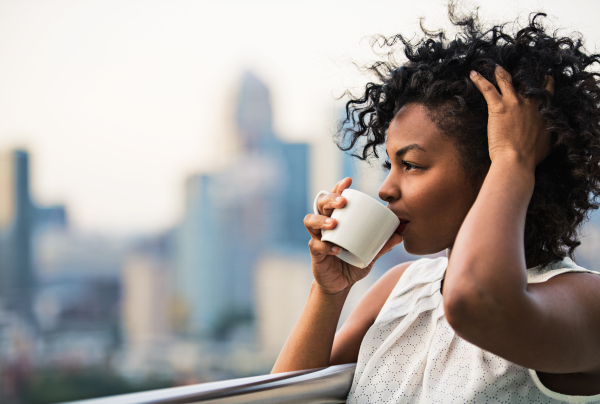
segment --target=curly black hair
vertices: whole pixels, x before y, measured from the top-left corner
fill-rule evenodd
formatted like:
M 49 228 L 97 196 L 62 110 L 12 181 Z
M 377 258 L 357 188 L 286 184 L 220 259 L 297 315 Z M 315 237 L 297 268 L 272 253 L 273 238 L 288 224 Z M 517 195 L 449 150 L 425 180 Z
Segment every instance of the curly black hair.
M 461 165 L 468 179 L 478 181 L 484 179 L 490 165 L 487 138 L 488 111 L 485 99 L 469 78 L 469 72 L 474 69 L 498 88 L 493 68 L 498 63 L 511 74 L 514 87 L 524 98 L 535 97 L 540 100 L 539 111 L 546 120 L 553 144 L 551 155 L 536 167 L 534 192 L 527 210 L 524 240 L 527 264 L 545 265 L 564 258 L 567 254 L 572 258 L 576 247 L 580 245 L 579 230 L 591 210 L 599 208 L 600 184 L 600 141 L 599 74 L 589 68 L 600 61 L 600 54 L 591 54 L 585 50 L 581 33 L 576 32 L 566 37 L 557 35 L 558 30 L 548 34 L 540 19 L 548 15 L 542 12 L 530 13 L 527 25 L 514 34 L 506 32 L 508 23 L 483 28 L 476 12 L 458 17 L 453 0 L 448 5 L 449 20 L 458 30 L 454 40 L 447 40 L 444 31 L 430 32 L 421 26 L 424 36 L 414 44 L 400 34 L 392 37 L 375 36 L 371 45 L 389 49 L 386 59 L 367 67 L 375 74 L 376 82 L 369 82 L 361 96 L 351 96 L 346 105 L 346 117 L 337 134 L 336 143 L 343 151 L 356 150 L 353 156 L 363 160 L 379 157 L 377 148 L 385 143 L 388 126 L 398 111 L 407 103 L 418 103 L 424 106 L 440 130 L 453 141 L 459 152 Z M 407 61 L 397 64 L 393 48 L 402 44 Z M 544 87 L 545 74 L 554 77 L 555 89 L 553 96 Z

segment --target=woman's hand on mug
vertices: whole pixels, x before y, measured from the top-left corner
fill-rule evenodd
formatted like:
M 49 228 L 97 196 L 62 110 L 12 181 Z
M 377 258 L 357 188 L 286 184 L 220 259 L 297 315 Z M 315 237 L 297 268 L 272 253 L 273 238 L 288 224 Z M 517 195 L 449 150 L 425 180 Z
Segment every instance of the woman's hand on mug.
M 350 187 L 352 179 L 347 177 L 336 184 L 331 193 L 323 196 L 317 201 L 318 210 L 321 214 L 310 214 L 305 217 L 304 223 L 311 236 L 309 243 L 314 277 L 321 290 L 332 295 L 346 290 L 369 273 L 376 260 L 382 255 L 390 251 L 396 245 L 402 241 L 402 237 L 395 233 L 383 247 L 372 262 L 366 268 L 361 268 L 348 264 L 335 256 L 342 250 L 337 245 L 321 240 L 321 229 L 331 230 L 337 226 L 337 220 L 330 217 L 334 209 L 344 207 L 347 199 L 340 195 L 346 189 Z

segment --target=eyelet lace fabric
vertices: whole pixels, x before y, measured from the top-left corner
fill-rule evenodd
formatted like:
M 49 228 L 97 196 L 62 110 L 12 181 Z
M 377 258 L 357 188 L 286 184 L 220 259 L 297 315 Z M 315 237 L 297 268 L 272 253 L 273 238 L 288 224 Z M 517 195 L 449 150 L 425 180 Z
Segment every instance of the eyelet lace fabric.
M 514 364 L 482 349 L 460 338 L 446 321 L 440 287 L 448 262 L 446 256 L 434 259 L 422 258 L 408 267 L 388 298 L 375 322 L 365 335 L 361 345 L 355 374 L 347 403 L 562 403 L 566 402 L 583 403 L 600 403 L 600 396 L 568 396 L 552 392 L 540 383 L 534 371 Z M 532 283 L 545 281 L 556 275 L 567 272 L 591 272 L 576 265 L 568 257 L 561 262 L 545 267 L 537 267 L 528 270 L 528 282 Z

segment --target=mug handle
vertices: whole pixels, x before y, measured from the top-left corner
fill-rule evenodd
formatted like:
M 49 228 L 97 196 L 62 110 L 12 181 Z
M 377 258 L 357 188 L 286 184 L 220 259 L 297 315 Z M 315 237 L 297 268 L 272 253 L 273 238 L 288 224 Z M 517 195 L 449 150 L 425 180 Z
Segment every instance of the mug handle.
M 318 207 L 318 199 L 322 196 L 329 194 L 330 192 L 323 190 L 321 190 L 316 196 L 314 200 L 313 206 L 314 214 L 318 215 L 322 215 L 323 214 L 319 212 Z

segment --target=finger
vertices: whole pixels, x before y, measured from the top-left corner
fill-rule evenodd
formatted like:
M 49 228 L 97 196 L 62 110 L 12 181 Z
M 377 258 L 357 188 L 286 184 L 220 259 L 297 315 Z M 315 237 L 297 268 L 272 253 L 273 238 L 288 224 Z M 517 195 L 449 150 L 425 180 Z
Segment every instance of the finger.
M 337 182 L 339 183 L 336 183 L 336 184 L 333 188 L 331 192 L 334 193 L 338 193 L 337 191 L 340 184 L 344 179 L 341 180 Z
M 503 98 L 509 97 L 510 98 L 517 98 L 517 95 L 512 83 L 512 77 L 509 72 L 499 65 L 496 65 L 495 70 L 495 76 Z
M 331 216 L 333 209 L 345 207 L 347 201 L 346 198 L 337 193 L 330 193 L 320 198 L 317 202 L 317 207 L 319 211 L 325 216 Z
M 315 239 L 311 239 L 309 242 L 309 248 L 311 255 L 320 255 L 324 254 L 329 255 L 337 255 L 341 251 L 340 247 L 328 242 L 323 241 Z
M 347 189 L 351 186 L 352 182 L 352 178 L 348 177 L 347 177 L 343 179 L 339 186 L 338 191 L 340 194 L 346 189 Z
M 543 86 L 551 95 L 555 95 L 554 94 L 555 87 L 554 86 L 555 82 L 553 77 L 548 75 L 545 75 Z
M 335 228 L 337 225 L 337 220 L 335 219 L 320 215 L 309 214 L 305 216 L 304 223 L 305 226 L 313 238 L 321 240 L 321 229 L 329 230 Z
M 341 194 L 341 192 L 345 189 L 349 188 L 352 182 L 352 180 L 350 177 L 346 177 L 338 182 L 332 191 L 334 193 Z
M 486 79 L 478 73 L 476 71 L 472 70 L 470 74 L 470 77 L 474 84 L 483 95 L 488 105 L 493 105 L 501 102 L 502 98 L 494 86 Z

